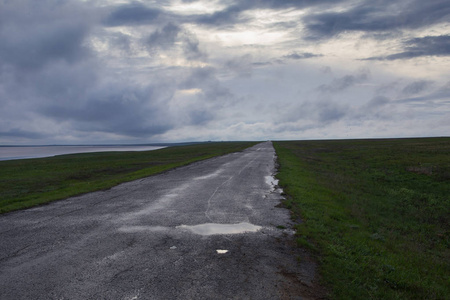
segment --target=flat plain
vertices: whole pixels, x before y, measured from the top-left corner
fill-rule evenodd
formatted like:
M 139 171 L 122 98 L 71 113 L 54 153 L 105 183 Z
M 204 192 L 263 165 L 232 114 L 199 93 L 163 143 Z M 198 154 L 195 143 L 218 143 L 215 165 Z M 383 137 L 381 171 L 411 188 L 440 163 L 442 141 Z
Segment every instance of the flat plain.
M 279 166 L 277 176 L 287 198 L 282 205 L 290 210 L 297 246 L 312 254 L 318 264 L 322 286 L 314 286 L 321 293 L 314 296 L 315 289 L 301 283 L 290 285 L 290 293 L 296 293 L 292 286 L 300 286 L 303 293 L 313 299 L 323 297 L 327 292 L 330 299 L 446 299 L 450 293 L 449 287 L 450 269 L 450 220 L 450 138 L 307 141 L 274 142 Z M 97 153 L 61 156 L 50 158 L 0 162 L 0 211 L 6 212 L 97 190 L 105 190 L 122 182 L 142 178 L 196 161 L 231 152 L 239 151 L 255 143 L 212 143 L 210 144 L 170 148 L 142 153 Z M 272 220 L 274 226 L 281 230 L 289 230 L 290 225 Z M 297 258 L 301 265 L 311 265 L 311 261 L 304 261 L 300 254 Z M 216 173 L 212 172 L 200 178 L 214 177 Z M 133 227 L 137 231 L 145 228 Z
M 448 299 L 450 292 L 450 253 L 449 249 L 450 185 L 450 138 L 421 138 L 415 139 L 308 141 L 274 142 L 280 164 L 278 177 L 288 199 L 283 203 L 292 211 L 292 218 L 297 221 L 297 244 L 315 253 L 320 267 L 323 284 L 329 288 L 332 299 Z
M 241 150 L 255 144 L 251 142 L 224 142 L 220 143 L 206 143 L 183 146 L 170 147 L 158 150 L 138 152 L 105 152 L 78 154 L 62 155 L 46 158 L 0 161 L 0 213 L 31 207 L 89 192 L 110 188 L 120 183 L 137 179 L 163 172 L 190 163 Z
M 233 299 L 294 299 L 308 294 L 308 288 L 315 285 L 315 273 L 308 264 L 303 270 L 297 263 L 295 249 L 292 245 L 293 232 L 290 228 L 289 210 L 277 207 L 282 197 L 274 185 L 275 151 L 268 141 L 242 151 L 194 163 L 160 174 L 121 184 L 110 189 L 86 194 L 28 209 L 0 215 L 0 299 Z

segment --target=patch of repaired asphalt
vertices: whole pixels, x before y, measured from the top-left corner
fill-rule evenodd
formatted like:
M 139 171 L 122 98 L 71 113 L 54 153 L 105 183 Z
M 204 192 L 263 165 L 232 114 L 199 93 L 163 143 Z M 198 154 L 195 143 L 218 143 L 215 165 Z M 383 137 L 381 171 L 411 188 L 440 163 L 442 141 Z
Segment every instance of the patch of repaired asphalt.
M 315 283 L 315 265 L 308 262 L 308 256 L 293 246 L 293 233 L 287 209 L 276 208 L 282 198 L 275 177 L 275 153 L 269 141 L 241 152 L 200 162 L 159 175 L 120 185 L 112 189 L 72 198 L 41 207 L 0 216 L 0 290 L 2 299 L 238 299 L 295 299 L 301 296 L 311 298 Z M 297 256 L 302 257 L 302 263 L 298 263 Z M 276 226 L 288 228 L 280 231 Z

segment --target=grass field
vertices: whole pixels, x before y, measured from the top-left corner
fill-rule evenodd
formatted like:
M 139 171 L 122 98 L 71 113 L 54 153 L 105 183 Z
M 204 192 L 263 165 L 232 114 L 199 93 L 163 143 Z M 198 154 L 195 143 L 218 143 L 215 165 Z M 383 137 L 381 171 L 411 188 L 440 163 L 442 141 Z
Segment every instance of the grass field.
M 449 249 L 450 187 L 450 138 L 425 138 L 419 139 L 312 141 L 274 142 L 280 165 L 278 177 L 287 197 L 285 204 L 292 212 L 293 219 L 297 221 L 297 245 L 310 249 L 317 257 L 323 282 L 329 290 L 331 299 L 450 299 L 450 253 Z
M 38 205 L 80 194 L 112 187 L 120 183 L 148 176 L 197 161 L 228 153 L 242 150 L 255 144 L 250 142 L 224 142 L 222 143 L 210 143 L 171 147 L 158 150 L 141 152 L 122 152 L 92 153 L 64 155 L 46 158 L 4 161 L 0 161 L 0 213 L 21 209 Z

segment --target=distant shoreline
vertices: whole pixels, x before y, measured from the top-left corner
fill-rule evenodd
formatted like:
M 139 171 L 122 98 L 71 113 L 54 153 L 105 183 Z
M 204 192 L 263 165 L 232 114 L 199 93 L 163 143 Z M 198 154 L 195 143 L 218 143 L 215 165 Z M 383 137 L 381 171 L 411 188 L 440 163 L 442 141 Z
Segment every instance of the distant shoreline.
M 173 146 L 178 146 L 194 144 L 203 143 L 207 143 L 205 142 L 182 142 L 178 143 L 161 143 L 139 144 L 44 144 L 22 145 L 0 145 L 0 148 L 5 147 L 135 147 L 146 146 L 144 147 L 151 146 L 158 146 L 156 147 L 162 146 L 166 147 Z
M 115 145 L 62 145 L 40 146 L 28 146 L 0 146 L 0 161 L 14 160 L 52 157 L 60 155 L 84 153 L 109 152 L 141 151 L 149 151 L 156 150 L 168 147 L 167 145 Z

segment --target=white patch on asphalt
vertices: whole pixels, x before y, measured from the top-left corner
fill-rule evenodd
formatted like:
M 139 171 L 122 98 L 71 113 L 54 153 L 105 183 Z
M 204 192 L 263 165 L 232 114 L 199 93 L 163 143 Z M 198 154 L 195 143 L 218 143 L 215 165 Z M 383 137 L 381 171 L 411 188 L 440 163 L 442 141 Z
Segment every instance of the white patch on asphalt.
M 224 254 L 228 252 L 230 250 L 226 250 L 218 249 L 216 250 L 218 254 Z
M 129 233 L 146 232 L 159 232 L 169 230 L 170 228 L 162 226 L 123 226 L 118 229 L 119 232 Z
M 190 226 L 186 225 L 177 226 L 176 228 L 180 228 L 189 230 L 193 233 L 201 235 L 216 235 L 237 234 L 249 232 L 256 232 L 263 227 L 244 222 L 241 223 L 233 224 L 228 224 L 208 223 Z
M 140 293 L 140 291 L 137 291 L 132 294 L 122 299 L 124 300 L 135 300 L 139 299 Z
M 125 257 L 125 253 L 124 251 L 120 251 L 105 257 L 99 261 L 96 262 L 97 265 L 101 266 L 108 265 L 115 261 L 121 259 L 124 255 Z
M 212 178 L 215 177 L 216 177 L 223 171 L 220 169 L 215 172 L 211 173 L 207 175 L 196 177 L 192 179 L 194 180 L 203 180 Z
M 149 205 L 138 211 L 127 213 L 120 218 L 117 219 L 121 221 L 135 220 L 135 219 L 143 216 L 147 216 L 157 211 L 166 210 L 169 205 L 172 204 L 179 195 L 181 193 L 186 189 L 190 187 L 190 183 L 186 183 L 182 185 L 167 192 L 167 194 L 160 198 L 155 201 Z

